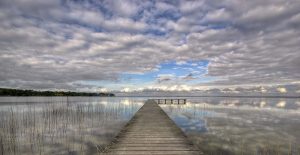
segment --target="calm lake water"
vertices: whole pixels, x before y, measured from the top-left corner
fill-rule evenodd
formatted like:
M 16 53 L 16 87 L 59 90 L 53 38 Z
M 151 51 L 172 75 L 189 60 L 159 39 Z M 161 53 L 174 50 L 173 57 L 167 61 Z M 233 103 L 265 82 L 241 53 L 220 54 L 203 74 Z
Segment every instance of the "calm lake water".
M 263 154 L 274 155 L 300 155 L 300 99 L 290 99 L 270 98 L 266 99 L 260 98 L 228 98 L 216 97 L 214 98 L 189 98 L 187 105 L 161 105 L 161 106 L 175 122 L 202 151 L 206 154 L 235 154 L 233 155 L 248 154 L 250 155 L 255 154 L 259 155 Z
M 149 98 L 127 98 L 115 97 L 111 98 L 95 97 L 0 97 L 0 154 L 96 154 L 104 148 L 144 103 Z M 224 98 L 220 97 L 208 98 L 191 97 L 187 99 L 187 104 L 183 105 L 160 105 L 171 118 L 204 153 L 213 155 L 238 154 L 275 154 L 300 155 L 300 99 L 260 98 Z
M 116 135 L 120 130 L 143 104 L 143 99 L 112 98 L 94 97 L 0 97 L 0 154 L 96 154 L 104 148 Z

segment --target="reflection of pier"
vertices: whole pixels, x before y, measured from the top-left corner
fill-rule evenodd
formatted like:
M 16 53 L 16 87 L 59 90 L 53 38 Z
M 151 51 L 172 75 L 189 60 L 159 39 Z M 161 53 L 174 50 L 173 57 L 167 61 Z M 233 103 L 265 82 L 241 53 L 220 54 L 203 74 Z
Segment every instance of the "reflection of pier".
M 147 155 L 159 154 L 161 155 L 165 154 L 180 155 L 194 155 L 201 154 L 192 144 L 187 138 L 184 134 L 168 116 L 158 105 L 155 100 L 147 100 L 143 107 L 139 110 L 123 129 L 121 131 L 115 139 L 107 149 L 105 150 L 106 154 L 117 155 L 142 155 L 140 154 Z
M 158 104 L 186 104 L 186 99 L 152 99 Z

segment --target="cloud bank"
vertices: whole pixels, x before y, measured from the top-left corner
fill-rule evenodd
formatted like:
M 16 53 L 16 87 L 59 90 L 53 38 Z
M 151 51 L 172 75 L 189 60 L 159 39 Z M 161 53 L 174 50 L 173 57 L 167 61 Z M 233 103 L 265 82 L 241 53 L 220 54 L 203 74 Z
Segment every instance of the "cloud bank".
M 300 1 L 296 0 L 255 0 L 251 1 L 229 0 L 220 1 L 212 0 L 186 1 L 145 1 L 125 0 L 119 1 L 99 0 L 50 0 L 1 0 L 0 5 L 0 86 L 29 89 L 55 89 L 78 90 L 119 90 L 123 89 L 142 90 L 161 88 L 163 90 L 192 90 L 209 87 L 222 88 L 220 87 L 268 86 L 281 85 L 277 88 L 284 93 L 282 87 L 299 86 L 300 78 L 299 65 L 300 61 Z M 147 85 L 130 81 L 122 82 L 124 73 L 145 74 L 159 69 L 159 65 L 169 61 L 185 62 L 192 61 L 207 61 L 205 76 L 197 77 L 196 82 L 192 72 L 184 77 L 176 77 L 162 75 L 153 81 L 147 81 Z M 201 80 L 209 77 L 214 80 Z

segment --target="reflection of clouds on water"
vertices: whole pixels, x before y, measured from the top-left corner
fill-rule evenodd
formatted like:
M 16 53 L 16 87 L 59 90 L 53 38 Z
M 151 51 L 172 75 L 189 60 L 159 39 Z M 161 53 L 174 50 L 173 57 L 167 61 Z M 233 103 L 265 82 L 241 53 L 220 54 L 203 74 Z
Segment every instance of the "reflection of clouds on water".
M 276 107 L 283 108 L 286 106 L 286 101 L 279 101 L 276 105 Z
M 210 148 L 217 150 L 222 149 L 234 151 L 234 150 L 239 152 L 231 154 L 239 154 L 241 150 L 251 154 L 259 150 L 256 149 L 269 149 L 277 150 L 279 154 L 285 154 L 289 150 L 286 148 L 292 147 L 291 149 L 300 149 L 300 136 L 298 132 L 300 129 L 300 99 L 292 98 L 221 98 L 194 98 L 188 99 L 188 104 L 179 106 L 177 105 L 164 105 L 162 107 L 182 130 L 199 144 L 200 147 Z M 243 144 L 239 143 L 243 140 Z
M 184 115 L 171 115 L 172 119 L 174 120 L 177 125 L 181 127 L 183 131 L 190 132 L 203 132 L 207 131 L 206 126 L 206 122 L 205 120 L 200 118 L 196 119 L 195 119 L 191 117 L 186 114 Z
M 81 154 L 86 151 L 92 150 L 96 150 L 96 146 L 104 145 L 110 142 L 111 140 L 142 105 L 144 99 L 132 99 L 116 98 L 94 97 L 28 97 L 25 101 L 21 102 L 20 98 L 16 97 L 11 97 L 9 98 L 4 98 L 2 102 L 0 99 L 0 139 L 4 140 L 4 144 L 8 144 L 8 140 L 13 134 L 18 142 L 17 147 L 21 148 L 18 144 L 22 144 L 22 148 L 15 154 L 36 154 L 66 154 L 62 151 L 73 150 L 75 155 L 80 153 L 78 149 L 82 149 Z M 13 133 L 3 127 L 13 128 L 15 124 L 18 128 Z M 35 152 L 40 145 L 36 146 L 37 142 L 44 148 L 40 153 Z M 4 154 L 9 153 L 9 148 L 5 146 Z M 34 152 L 27 152 L 23 150 L 31 150 L 28 148 L 35 149 Z M 35 144 L 26 143 L 29 138 Z M 61 145 L 61 148 L 53 147 L 55 145 Z M 10 104 L 3 104 L 7 102 L 8 100 Z M 12 125 L 11 120 L 15 120 Z M 95 147 L 90 147 L 89 145 L 93 145 Z M 34 124 L 30 122 L 34 120 Z M 46 152 L 51 151 L 52 153 Z
M 125 100 L 121 100 L 121 103 L 128 106 L 129 104 L 130 106 L 130 102 L 131 103 L 129 99 L 123 99 Z
M 100 104 L 107 105 L 108 103 L 108 101 L 107 100 L 103 100 L 99 102 Z
M 204 98 L 193 98 L 189 99 L 191 104 L 198 104 L 207 103 L 209 107 L 222 108 L 244 108 L 248 109 L 254 107 L 261 109 L 280 109 L 278 110 L 286 109 L 296 111 L 300 111 L 300 103 L 299 105 L 300 99 L 298 98 L 240 98 L 220 97 L 216 97 L 212 98 L 206 97 L 202 97 Z
M 207 122 L 205 118 L 208 117 L 217 117 L 221 116 L 220 114 L 212 111 L 208 111 L 204 109 L 207 105 L 207 103 L 195 104 L 187 102 L 187 104 L 183 105 L 160 105 L 169 115 L 174 121 L 183 131 L 188 132 L 205 132 L 208 130 L 207 127 Z
M 237 106 L 240 105 L 240 101 L 236 99 L 232 100 L 223 100 L 219 102 L 219 104 L 233 107 L 233 106 Z
M 121 98 L 119 102 L 124 105 L 127 106 L 132 106 L 133 104 L 136 105 L 142 106 L 144 103 L 144 99 L 142 100 L 139 99 L 137 100 L 130 98 Z
M 266 101 L 261 101 L 259 105 L 260 108 L 262 108 L 266 106 L 267 105 Z
M 194 105 L 189 102 L 187 102 L 185 106 L 188 107 L 192 107 L 190 106 Z

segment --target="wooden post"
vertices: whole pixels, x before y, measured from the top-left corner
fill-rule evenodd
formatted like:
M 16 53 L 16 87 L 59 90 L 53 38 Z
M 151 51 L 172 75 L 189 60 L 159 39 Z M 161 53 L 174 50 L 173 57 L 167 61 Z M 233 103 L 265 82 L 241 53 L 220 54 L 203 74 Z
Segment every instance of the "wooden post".
M 165 104 L 167 104 L 167 100 L 165 98 Z
M 173 99 L 171 99 L 171 104 L 173 104 Z
M 184 104 L 186 104 L 186 99 L 184 99 Z
M 180 104 L 180 99 L 178 99 L 178 104 Z

